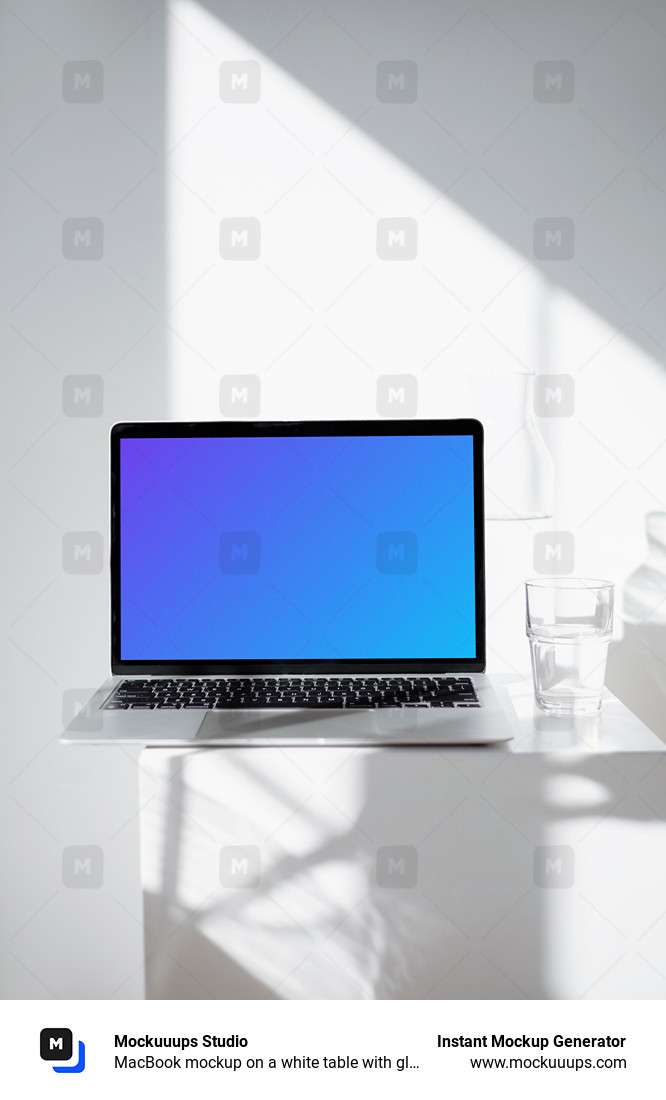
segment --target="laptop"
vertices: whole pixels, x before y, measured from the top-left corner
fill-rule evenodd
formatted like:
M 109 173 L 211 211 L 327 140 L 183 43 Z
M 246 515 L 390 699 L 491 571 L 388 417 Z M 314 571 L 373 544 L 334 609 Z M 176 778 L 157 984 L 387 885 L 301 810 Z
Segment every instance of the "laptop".
M 484 744 L 511 739 L 511 729 L 485 667 L 483 428 L 476 419 L 395 421 L 122 423 L 111 429 L 111 675 L 64 730 L 66 742 L 120 742 L 148 745 L 351 745 Z

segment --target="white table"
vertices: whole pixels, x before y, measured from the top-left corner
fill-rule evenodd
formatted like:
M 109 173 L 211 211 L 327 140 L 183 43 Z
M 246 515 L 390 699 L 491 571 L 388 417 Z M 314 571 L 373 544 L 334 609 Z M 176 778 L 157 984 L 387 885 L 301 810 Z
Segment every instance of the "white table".
M 146 921 L 147 997 L 156 998 L 663 998 L 666 994 L 666 746 L 610 694 L 599 718 L 565 723 L 540 716 L 533 706 L 531 685 L 518 681 L 506 685 L 508 706 L 515 725 L 515 740 L 500 747 L 467 749 L 310 748 L 147 750 L 142 754 L 142 872 Z

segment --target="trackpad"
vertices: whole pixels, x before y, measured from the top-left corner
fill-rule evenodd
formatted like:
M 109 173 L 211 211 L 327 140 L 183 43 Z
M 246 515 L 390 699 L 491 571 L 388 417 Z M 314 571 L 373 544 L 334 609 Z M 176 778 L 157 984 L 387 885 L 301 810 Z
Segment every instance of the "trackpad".
M 374 710 L 362 714 L 346 715 L 338 710 L 298 710 L 265 709 L 253 710 L 209 711 L 197 733 L 197 741 L 225 742 L 236 744 L 302 744 L 341 743 L 351 740 L 356 740 L 361 732 L 369 736 L 372 732 Z
M 353 711 L 329 710 L 251 710 L 209 711 L 203 721 L 196 736 L 197 743 L 236 745 L 299 745 L 466 744 L 502 740 L 508 735 L 478 729 L 481 712 L 474 712 L 475 721 L 470 721 L 469 711 L 448 712 L 427 708 L 384 708 Z

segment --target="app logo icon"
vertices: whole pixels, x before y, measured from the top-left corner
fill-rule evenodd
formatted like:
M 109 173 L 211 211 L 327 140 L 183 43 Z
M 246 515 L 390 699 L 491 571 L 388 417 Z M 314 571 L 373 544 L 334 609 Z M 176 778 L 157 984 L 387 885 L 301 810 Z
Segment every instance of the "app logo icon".
M 43 1028 L 40 1033 L 40 1055 L 43 1060 L 51 1062 L 71 1062 L 73 1051 L 73 1038 L 72 1031 L 67 1028 Z M 83 1042 L 78 1040 L 78 1062 L 74 1065 L 55 1065 L 51 1068 L 58 1073 L 81 1073 L 85 1068 L 85 1047 Z

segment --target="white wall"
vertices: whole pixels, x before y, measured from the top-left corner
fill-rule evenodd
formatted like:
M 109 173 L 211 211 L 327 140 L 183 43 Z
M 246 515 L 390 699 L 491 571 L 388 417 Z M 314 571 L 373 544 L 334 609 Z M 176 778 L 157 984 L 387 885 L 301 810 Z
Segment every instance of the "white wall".
M 11 997 L 141 996 L 142 939 L 138 853 L 138 781 L 136 755 L 119 749 L 63 748 L 57 743 L 63 716 L 80 696 L 108 675 L 108 430 L 114 420 L 162 416 L 168 413 L 164 329 L 164 18 L 152 2 L 29 1 L 0 8 L 0 101 L 2 105 L 2 380 L 5 398 L 4 439 L 9 471 L 5 503 L 8 532 L 3 605 L 10 630 L 4 665 L 9 703 L 3 721 L 3 838 L 10 840 L 2 910 L 2 992 Z M 97 218 L 103 223 L 102 257 L 95 260 L 69 260 L 63 253 L 63 223 L 70 218 Z M 62 875 L 64 850 L 93 846 L 103 851 L 103 886 L 89 889 L 67 888 Z M 77 572 L 77 562 L 63 559 L 68 532 L 94 533 L 78 543 L 91 546 L 90 573 Z M 63 84 L 65 64 L 83 61 L 77 94 L 94 102 L 68 102 L 74 82 Z M 90 59 L 104 67 L 100 100 L 97 72 Z
M 521 581 L 535 570 L 535 534 L 570 531 L 576 551 L 570 570 L 625 581 L 645 557 L 645 515 L 666 510 L 664 344 L 666 8 L 657 0 L 628 5 L 611 0 L 558 4 L 497 0 L 494 4 L 331 0 L 330 4 L 172 0 L 167 13 L 146 0 L 27 0 L 1 10 L 3 380 L 7 388 L 8 513 L 13 546 L 6 571 L 9 638 L 6 663 L 13 699 L 6 731 L 5 780 L 13 896 L 2 917 L 7 937 L 4 989 L 9 996 L 141 996 L 136 763 L 121 750 L 65 749 L 57 744 L 64 692 L 96 685 L 108 668 L 107 560 L 92 576 L 63 571 L 62 550 L 66 532 L 99 532 L 107 549 L 107 433 L 116 419 L 218 417 L 224 375 L 258 376 L 262 417 L 374 417 L 380 376 L 409 375 L 417 379 L 419 416 L 490 411 L 469 393 L 472 374 L 506 375 L 505 423 L 519 432 L 487 470 L 491 485 L 507 498 L 516 487 L 493 475 L 512 448 L 520 464 L 525 436 L 511 393 L 515 371 L 571 377 L 575 390 L 572 415 L 536 418 L 557 464 L 553 520 L 488 523 L 489 654 L 491 669 L 525 668 Z M 641 613 L 612 657 L 608 683 L 664 737 L 665 726 L 663 578 L 657 563 L 638 579 Z M 70 890 L 61 881 L 62 848 L 92 844 L 104 849 L 104 885 L 98 890 Z M 99 217 L 104 233 L 102 258 L 80 263 L 63 255 L 63 220 Z M 384 218 L 412 218 L 417 234 L 416 258 L 393 263 L 376 255 L 377 221 Z M 221 221 L 254 218 L 262 229 L 259 258 L 239 263 L 220 255 Z M 96 102 L 69 102 L 63 96 L 63 64 L 80 60 L 102 62 L 105 84 Z M 220 65 L 251 60 L 261 73 L 257 102 L 225 103 L 220 97 Z M 103 410 L 89 417 L 63 413 L 63 386 L 70 375 L 94 375 L 103 385 Z M 378 64 L 408 58 L 406 93 L 417 67 L 415 102 L 385 103 L 377 95 Z M 545 241 L 534 243 L 539 218 L 565 218 L 565 258 L 544 259 Z
M 418 385 L 418 416 L 477 413 L 486 423 L 503 403 L 489 443 L 488 486 L 515 507 L 520 466 L 530 461 L 522 409 L 515 400 L 516 371 L 564 377 L 563 400 L 572 390 L 571 409 L 551 404 L 537 422 L 556 462 L 555 511 L 551 521 L 488 525 L 490 668 L 525 667 L 521 581 L 552 566 L 537 556 L 548 532 L 569 532 L 574 552 L 562 570 L 615 580 L 621 606 L 624 581 L 645 557 L 645 515 L 666 508 L 664 329 L 666 14 L 661 4 L 557 4 L 503 0 L 493 5 L 365 2 L 253 4 L 178 0 L 169 23 L 169 207 L 170 381 L 174 412 L 191 417 L 217 417 L 221 375 L 258 375 L 262 417 L 374 417 L 381 375 L 412 375 Z M 646 593 L 643 614 L 653 617 L 614 653 L 608 681 L 662 736 L 666 735 L 663 616 L 652 610 L 666 592 L 666 565 L 654 593 Z M 241 264 L 219 256 L 220 222 L 232 218 L 255 218 L 262 228 L 259 258 Z M 393 263 L 377 255 L 378 220 L 411 218 L 418 238 L 415 259 Z M 220 63 L 261 68 L 256 102 L 220 102 Z M 380 103 L 382 63 L 404 58 L 406 103 Z M 547 246 L 542 218 L 566 219 L 562 251 Z M 641 673 L 643 646 L 656 650 L 648 685 Z M 618 616 L 618 644 L 625 634 Z

